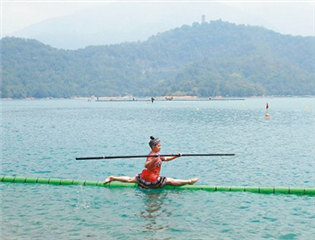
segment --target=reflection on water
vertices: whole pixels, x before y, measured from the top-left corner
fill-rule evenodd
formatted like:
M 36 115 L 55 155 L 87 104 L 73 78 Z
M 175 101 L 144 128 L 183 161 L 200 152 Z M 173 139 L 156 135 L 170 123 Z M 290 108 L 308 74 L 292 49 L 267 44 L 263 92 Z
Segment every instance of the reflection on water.
M 150 232 L 155 233 L 169 228 L 168 222 L 164 222 L 160 219 L 164 219 L 170 217 L 173 213 L 166 207 L 164 207 L 165 202 L 168 198 L 167 197 L 168 193 L 164 191 L 155 189 L 144 189 L 136 195 L 144 202 L 143 208 L 140 212 L 140 216 L 144 221 L 144 228 L 141 232 Z

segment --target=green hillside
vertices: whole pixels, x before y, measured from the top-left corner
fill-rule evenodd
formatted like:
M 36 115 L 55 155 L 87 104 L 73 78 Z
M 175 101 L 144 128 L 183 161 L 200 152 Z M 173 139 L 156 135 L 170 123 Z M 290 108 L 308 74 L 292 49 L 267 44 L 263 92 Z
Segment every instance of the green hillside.
M 26 97 L 46 97 L 97 96 L 122 96 L 126 95 L 143 96 L 170 95 L 197 95 L 202 97 L 217 96 L 236 96 L 283 95 L 315 95 L 315 37 L 299 37 L 284 35 L 259 27 L 237 25 L 220 21 L 181 27 L 153 36 L 144 42 L 127 43 L 105 46 L 91 46 L 83 49 L 73 50 L 62 50 L 53 48 L 37 41 L 17 38 L 4 38 L 0 40 L 1 48 L 1 97 L 21 98 Z

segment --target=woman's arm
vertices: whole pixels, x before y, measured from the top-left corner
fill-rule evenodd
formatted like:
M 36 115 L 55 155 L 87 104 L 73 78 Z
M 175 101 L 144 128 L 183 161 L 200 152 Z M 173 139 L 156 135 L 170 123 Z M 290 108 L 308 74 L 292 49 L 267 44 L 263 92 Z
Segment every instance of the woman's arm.
M 146 168 L 150 168 L 154 166 L 155 162 L 155 158 L 153 157 L 148 157 L 145 163 L 144 167 Z
M 170 161 L 177 158 L 182 156 L 182 153 L 177 153 L 179 154 L 171 157 L 165 157 L 164 161 Z

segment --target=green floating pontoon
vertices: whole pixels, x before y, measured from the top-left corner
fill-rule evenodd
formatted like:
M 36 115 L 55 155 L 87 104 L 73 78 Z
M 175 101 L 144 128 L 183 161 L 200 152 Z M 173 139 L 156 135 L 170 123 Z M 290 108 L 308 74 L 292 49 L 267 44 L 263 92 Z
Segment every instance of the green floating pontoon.
M 162 188 L 165 189 L 188 190 L 202 190 L 212 192 L 218 191 L 223 192 L 242 192 L 261 193 L 266 194 L 270 193 L 279 194 L 288 194 L 311 195 L 315 195 L 315 188 L 302 188 L 280 187 L 262 187 L 240 186 L 220 186 L 198 185 L 193 185 L 173 186 L 167 185 Z M 112 183 L 105 184 L 101 181 L 74 180 L 66 179 L 44 178 L 35 178 L 12 176 L 0 176 L 0 182 L 23 183 L 37 183 L 42 184 L 65 185 L 72 185 L 95 186 L 113 188 L 133 188 L 137 187 L 137 183 L 110 182 Z

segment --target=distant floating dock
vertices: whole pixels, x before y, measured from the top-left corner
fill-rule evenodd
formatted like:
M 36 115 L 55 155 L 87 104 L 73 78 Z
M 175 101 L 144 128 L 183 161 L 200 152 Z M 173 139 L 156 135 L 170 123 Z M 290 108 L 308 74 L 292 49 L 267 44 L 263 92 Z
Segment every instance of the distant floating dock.
M 315 188 L 308 188 L 286 187 L 263 187 L 241 186 L 221 186 L 199 185 L 193 185 L 173 186 L 167 185 L 163 187 L 163 189 L 182 190 L 201 190 L 211 192 L 245 192 L 267 194 L 287 194 L 306 195 L 310 195 L 315 196 Z M 19 183 L 39 184 L 62 185 L 70 185 L 93 186 L 111 188 L 136 188 L 138 184 L 134 183 L 113 182 L 105 184 L 101 181 L 74 180 L 68 179 L 42 178 L 21 177 L 15 176 L 0 176 L 0 182 Z

